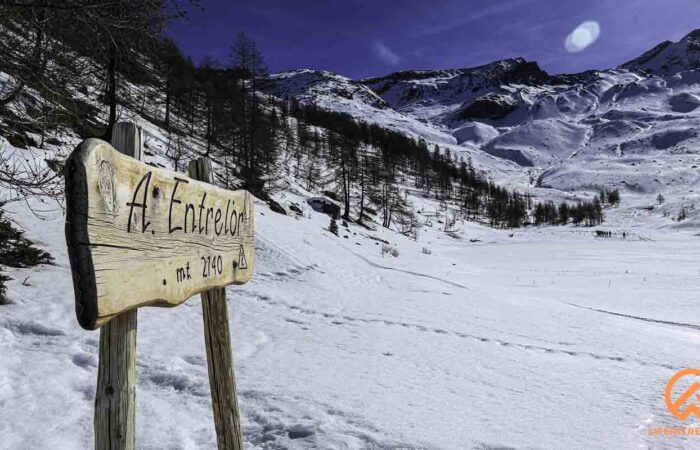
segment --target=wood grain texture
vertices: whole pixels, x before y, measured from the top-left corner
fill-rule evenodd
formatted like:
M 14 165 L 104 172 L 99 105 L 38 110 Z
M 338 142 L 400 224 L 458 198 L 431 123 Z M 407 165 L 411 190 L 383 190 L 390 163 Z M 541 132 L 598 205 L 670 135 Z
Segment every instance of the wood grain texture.
M 94 420 L 95 450 L 133 450 L 135 446 L 135 423 L 136 357 L 137 309 L 119 315 L 100 330 L 99 358 Z
M 177 306 L 197 293 L 231 284 L 243 284 L 252 277 L 255 257 L 253 240 L 254 220 L 252 197 L 245 191 L 227 191 L 171 171 L 155 168 L 120 153 L 103 141 L 90 139 L 80 144 L 70 157 L 66 166 L 67 219 L 66 236 L 73 275 L 78 322 L 86 329 L 96 329 L 118 314 L 141 306 Z M 120 138 L 127 142 L 141 139 L 135 136 Z
M 238 406 L 227 308 L 226 291 L 221 287 L 201 293 L 203 311 L 205 339 L 212 404 L 218 446 L 219 450 L 241 450 L 243 446 L 242 433 Z M 211 162 L 208 158 L 201 158 L 190 163 L 189 168 L 189 174 L 192 178 L 213 184 L 214 177 Z
M 94 421 L 95 445 L 96 450 L 133 450 L 135 446 L 135 413 L 137 311 L 133 309 L 122 313 L 100 329 L 98 376 L 96 388 Z M 113 127 L 112 142 L 122 153 L 140 159 L 142 158 L 142 131 L 134 125 L 127 123 L 118 123 Z

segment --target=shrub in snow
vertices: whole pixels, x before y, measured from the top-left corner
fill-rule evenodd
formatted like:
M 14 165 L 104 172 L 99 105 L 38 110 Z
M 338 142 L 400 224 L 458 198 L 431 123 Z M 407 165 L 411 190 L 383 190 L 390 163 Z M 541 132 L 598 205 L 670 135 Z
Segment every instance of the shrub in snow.
M 333 200 L 338 202 L 340 201 L 340 197 L 335 192 L 327 190 L 324 190 L 322 193 L 326 196 Z
M 447 232 L 452 230 L 456 223 L 456 217 L 453 215 L 446 214 L 445 226 L 444 230 Z
M 381 252 L 382 256 L 389 255 L 393 256 L 394 257 L 398 257 L 399 255 L 399 251 L 398 249 L 387 244 L 383 244 L 381 250 Z
M 314 197 L 307 200 L 307 202 L 315 211 L 323 213 L 335 218 L 340 218 L 340 206 L 328 199 L 321 197 Z
M 18 268 L 32 267 L 41 264 L 49 264 L 53 262 L 53 258 L 46 252 L 36 248 L 31 241 L 25 238 L 22 231 L 15 229 L 10 222 L 2 217 L 2 211 L 0 211 L 0 265 L 8 266 Z
M 338 226 L 336 220 L 333 218 L 331 218 L 330 224 L 328 230 L 335 235 L 338 236 L 339 232 Z
M 304 213 L 303 209 L 299 207 L 300 206 L 293 202 L 289 204 L 289 209 L 294 212 L 299 216 L 303 216 L 305 214 Z
M 3 305 L 9 303 L 8 299 L 5 297 L 6 291 L 6 287 L 4 283 L 10 280 L 10 278 L 4 275 L 0 274 L 0 305 Z
M 681 208 L 678 214 L 677 221 L 680 221 L 678 222 L 685 220 L 687 217 L 687 213 L 685 209 L 686 208 Z
M 275 212 L 282 215 L 287 215 L 287 212 L 283 206 L 279 203 L 269 198 L 268 202 L 271 211 Z
M 18 230 L 13 227 L 11 222 L 2 217 L 3 213 L 0 209 L 0 266 L 8 266 L 18 268 L 32 267 L 41 264 L 48 264 L 53 262 L 53 258 L 46 252 L 36 248 L 31 241 L 23 237 L 23 232 Z M 5 297 L 6 289 L 4 283 L 10 279 L 6 276 L 0 274 L 0 304 L 8 303 Z

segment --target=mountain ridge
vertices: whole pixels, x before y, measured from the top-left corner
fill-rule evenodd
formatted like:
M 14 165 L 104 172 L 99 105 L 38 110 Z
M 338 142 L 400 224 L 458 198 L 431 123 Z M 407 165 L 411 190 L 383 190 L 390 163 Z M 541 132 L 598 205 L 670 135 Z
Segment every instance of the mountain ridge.
M 291 72 L 271 75 L 275 89 L 265 89 L 272 95 L 290 91 L 280 84 L 293 82 L 298 99 L 333 110 L 347 113 L 359 120 L 378 123 L 439 146 L 457 155 L 485 165 L 490 176 L 525 189 L 540 186 L 566 192 L 588 192 L 613 187 L 644 198 L 644 204 L 653 204 L 652 197 L 661 193 L 668 198 L 685 191 L 675 204 L 656 208 L 668 216 L 672 208 L 695 207 L 695 191 L 700 190 L 700 180 L 692 168 L 698 166 L 699 137 L 693 130 L 700 128 L 700 30 L 694 30 L 677 42 L 661 43 L 636 58 L 613 68 L 570 74 L 550 75 L 535 62 L 520 58 L 510 58 L 471 68 L 401 71 L 382 76 L 354 80 L 327 72 L 313 84 L 299 82 L 298 76 Z M 350 98 L 337 95 L 338 85 L 350 83 L 357 93 Z M 524 178 L 537 180 L 533 184 L 523 183 Z

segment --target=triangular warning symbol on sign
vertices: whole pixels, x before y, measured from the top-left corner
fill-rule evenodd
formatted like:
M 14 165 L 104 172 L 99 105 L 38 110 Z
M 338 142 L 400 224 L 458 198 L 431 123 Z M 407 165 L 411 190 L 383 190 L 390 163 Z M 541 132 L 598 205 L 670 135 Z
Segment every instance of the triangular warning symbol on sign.
M 243 247 L 241 244 L 240 248 L 238 260 L 238 269 L 246 269 L 248 268 L 246 259 Z

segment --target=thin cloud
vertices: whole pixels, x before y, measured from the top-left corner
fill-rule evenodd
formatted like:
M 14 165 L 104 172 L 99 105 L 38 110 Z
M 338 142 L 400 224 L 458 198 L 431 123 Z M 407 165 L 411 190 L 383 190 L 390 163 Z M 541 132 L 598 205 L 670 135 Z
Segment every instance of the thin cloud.
M 457 17 L 453 19 L 433 26 L 429 25 L 424 26 L 418 31 L 418 35 L 422 36 L 435 35 L 452 31 L 454 29 L 463 27 L 474 22 L 483 20 L 489 17 L 511 13 L 515 10 L 535 2 L 532 0 L 509 0 L 504 3 L 478 8 L 466 16 L 461 17 Z
M 376 40 L 372 46 L 372 51 L 377 58 L 383 62 L 391 66 L 397 66 L 399 63 L 401 58 L 394 52 L 384 44 Z

